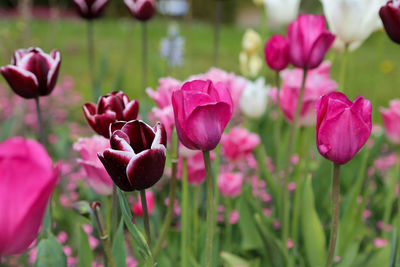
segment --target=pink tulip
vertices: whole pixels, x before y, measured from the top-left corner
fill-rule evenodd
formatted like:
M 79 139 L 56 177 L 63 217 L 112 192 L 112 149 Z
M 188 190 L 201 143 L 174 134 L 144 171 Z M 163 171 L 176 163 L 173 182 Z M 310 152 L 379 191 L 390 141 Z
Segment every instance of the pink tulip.
M 233 109 L 232 99 L 229 92 L 225 86 L 221 83 L 214 84 L 210 81 L 195 80 L 190 82 L 185 83 L 180 90 L 173 92 L 172 101 L 174 111 L 176 128 L 179 139 L 186 147 L 195 150 L 197 149 L 207 151 L 214 149 L 220 141 L 222 134 L 232 115 Z
M 86 173 L 88 180 L 89 185 L 93 188 L 95 192 L 101 195 L 110 195 L 112 192 L 113 183 L 112 180 L 103 166 L 97 155 L 98 152 L 103 152 L 105 149 L 110 148 L 109 140 L 103 137 L 95 135 L 89 138 L 80 138 L 73 146 L 74 150 L 78 151 L 81 155 L 82 159 L 78 159 L 78 163 L 82 166 Z
M 188 184 L 192 185 L 193 186 L 197 186 L 201 184 L 205 179 L 206 178 L 205 167 L 202 152 L 194 151 L 196 152 L 196 154 L 187 158 L 187 168 Z M 183 161 L 182 157 L 179 158 L 178 167 L 178 178 L 182 178 L 182 171 Z M 215 155 L 212 151 L 210 154 L 210 158 L 211 162 L 215 159 Z
M 380 112 L 382 116 L 384 126 L 387 138 L 389 139 L 389 141 L 395 144 L 400 144 L 400 101 L 399 99 L 395 99 L 390 101 L 388 110 L 381 107 Z
M 132 15 L 133 16 L 137 19 L 142 21 L 146 21 L 153 17 L 153 16 L 155 12 L 156 4 L 155 0 L 124 0 L 124 2 L 127 7 Z
M 310 126 L 315 124 L 316 120 L 315 103 L 320 96 L 324 95 L 337 90 L 338 86 L 336 82 L 330 78 L 330 63 L 324 63 L 317 68 L 308 72 L 303 100 L 298 124 L 301 126 Z M 280 94 L 280 106 L 286 119 L 291 122 L 293 119 L 296 111 L 296 107 L 299 95 L 302 80 L 303 70 L 301 69 L 294 69 L 292 70 L 285 70 L 281 73 L 282 81 L 283 79 L 282 88 Z
M 94 131 L 106 138 L 110 138 L 110 125 L 117 121 L 127 121 L 134 120 L 137 118 L 139 110 L 139 101 L 135 100 L 131 101 L 130 102 L 128 96 L 121 91 L 114 91 L 99 98 L 97 106 L 93 103 L 87 103 L 83 105 L 84 114 L 89 124 Z
M 0 68 L 0 71 L 14 92 L 20 96 L 27 99 L 34 98 L 41 96 L 45 96 L 50 94 L 54 88 L 58 77 L 59 68 L 61 63 L 61 56 L 59 50 L 54 50 L 49 54 L 44 53 L 41 49 L 36 47 L 37 48 L 21 49 L 17 50 L 14 54 L 11 64 Z
M 149 215 L 150 215 L 153 213 L 155 206 L 155 199 L 154 195 L 152 191 L 146 191 L 145 193 L 147 206 Z M 137 202 L 134 203 L 131 208 L 133 214 L 137 216 L 142 217 L 143 215 L 143 211 L 142 204 L 140 196 L 138 196 L 138 198 Z
M 109 0 L 73 0 L 75 6 L 78 13 L 81 17 L 89 20 L 97 18 L 101 15 L 105 7 L 109 2 Z
M 317 147 L 321 155 L 337 164 L 341 165 L 346 163 L 354 157 L 366 142 L 370 136 L 372 127 L 371 118 L 371 105 L 369 101 L 360 96 L 352 102 L 342 93 L 338 92 L 334 92 L 320 98 L 316 104 L 317 118 L 316 133 Z
M 235 197 L 240 195 L 241 193 L 242 186 L 243 182 L 243 177 L 242 173 L 221 173 L 218 177 L 218 187 L 222 195 L 229 197 Z
M 305 69 L 312 69 L 318 67 L 321 63 L 326 53 L 334 42 L 335 36 L 330 32 L 326 28 L 324 17 L 320 15 L 300 14 L 297 19 L 290 24 L 287 33 L 288 37 L 290 58 L 291 62 L 295 67 Z
M 182 82 L 179 81 L 170 77 L 166 77 L 168 78 L 163 78 L 159 79 L 159 86 L 156 91 L 152 90 L 151 88 L 147 88 L 146 91 L 147 95 L 154 100 L 157 105 L 160 109 L 163 109 L 167 107 L 172 106 L 171 98 L 174 91 L 179 90 L 182 86 Z
M 46 208 L 53 190 L 58 182 L 58 167 L 54 168 L 51 159 L 43 146 L 36 141 L 25 139 L 21 137 L 13 137 L 0 144 L 0 234 L 0 255 L 10 255 L 22 253 L 27 249 L 35 239 L 39 231 Z
M 278 72 L 284 69 L 288 66 L 290 62 L 289 53 L 289 44 L 287 40 L 284 36 L 278 35 L 274 35 L 267 41 L 264 50 L 265 59 L 269 67 L 274 70 Z
M 233 128 L 227 133 L 223 133 L 221 141 L 222 149 L 222 153 L 228 160 L 235 161 L 239 161 L 245 159 L 250 155 L 251 156 L 253 149 L 260 144 L 260 139 L 258 135 L 250 132 L 246 129 L 238 126 Z

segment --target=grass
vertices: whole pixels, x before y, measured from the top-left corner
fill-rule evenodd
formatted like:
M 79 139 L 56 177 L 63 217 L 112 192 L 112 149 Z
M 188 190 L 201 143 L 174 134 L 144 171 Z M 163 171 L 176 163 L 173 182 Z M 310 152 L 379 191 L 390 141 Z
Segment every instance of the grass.
M 1 19 L 0 24 L 0 65 L 8 64 L 14 50 L 21 47 L 38 46 L 48 52 L 55 47 L 61 51 L 63 59 L 61 70 L 61 75 L 70 75 L 75 79 L 76 87 L 84 96 L 85 100 L 90 100 L 91 95 L 89 77 L 87 69 L 86 42 L 86 28 L 85 21 L 79 20 L 62 20 L 50 23 L 44 20 L 34 20 L 30 23 L 31 33 L 31 41 L 24 43 L 22 39 L 22 30 L 25 26 L 21 21 L 14 19 Z M 114 19 L 95 20 L 95 43 L 98 72 L 102 72 L 102 92 L 106 93 L 112 90 L 123 90 L 133 98 L 140 98 L 143 91 L 141 87 L 141 61 L 140 24 L 129 18 Z M 373 116 L 374 121 L 380 121 L 378 110 L 379 106 L 387 106 L 388 100 L 400 96 L 400 78 L 399 74 L 400 47 L 389 40 L 385 33 L 381 31 L 374 34 L 356 51 L 349 54 L 348 69 L 345 91 L 351 99 L 361 94 L 372 101 L 374 111 Z M 212 25 L 197 22 L 191 23 L 180 21 L 181 31 L 186 40 L 185 49 L 185 62 L 184 66 L 176 68 L 169 73 L 174 77 L 183 80 L 193 74 L 205 72 L 212 66 L 213 48 L 213 30 Z M 157 87 L 157 79 L 167 75 L 165 63 L 159 56 L 159 49 L 160 39 L 166 35 L 168 21 L 163 19 L 157 19 L 149 22 L 149 87 Z M 245 29 L 233 26 L 223 26 L 221 30 L 219 67 L 239 74 L 238 55 L 241 49 L 241 40 Z M 332 77 L 338 81 L 341 55 L 330 52 L 327 57 L 333 60 Z M 267 76 L 267 82 L 273 83 L 272 74 L 265 66 L 261 74 Z M 262 36 L 266 40 L 268 36 Z

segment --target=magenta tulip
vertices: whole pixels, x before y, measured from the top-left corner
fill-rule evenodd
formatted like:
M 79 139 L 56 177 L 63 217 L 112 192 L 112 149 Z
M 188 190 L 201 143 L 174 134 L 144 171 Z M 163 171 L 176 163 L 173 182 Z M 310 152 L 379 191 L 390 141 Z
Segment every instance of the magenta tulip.
M 0 68 L 0 71 L 14 92 L 20 96 L 27 99 L 34 98 L 41 96 L 45 96 L 50 94 L 54 88 L 57 80 L 61 60 L 61 56 L 59 50 L 54 50 L 49 54 L 44 53 L 40 48 L 31 48 L 27 49 L 20 49 L 15 52 L 10 65 Z
M 389 141 L 395 144 L 400 144 L 400 100 L 396 99 L 395 100 L 391 100 L 389 104 L 389 109 L 380 108 L 380 112 L 382 116 L 384 126 L 387 138 L 389 139 Z
M 155 13 L 156 3 L 154 0 L 124 0 L 124 2 L 127 7 L 132 15 L 133 16 L 137 19 L 142 21 L 146 21 L 153 17 L 154 13 Z
M 166 156 L 166 142 L 167 138 L 163 126 L 158 122 L 154 129 L 142 121 L 137 120 L 126 122 L 116 122 L 109 127 L 113 130 L 110 139 L 111 149 L 107 149 L 102 153 L 97 154 L 111 178 L 118 187 L 125 191 L 143 190 L 152 186 L 159 181 L 164 171 Z
M 318 67 L 321 63 L 326 53 L 333 43 L 335 38 L 333 34 L 326 29 L 325 21 L 322 15 L 301 14 L 298 18 L 289 25 L 288 32 L 289 51 L 291 63 L 296 67 L 301 68 L 312 69 Z
M 78 159 L 78 163 L 82 166 L 87 176 L 87 180 L 89 185 L 93 188 L 95 192 L 101 195 L 111 195 L 113 186 L 113 183 L 107 172 L 98 158 L 96 153 L 101 152 L 110 147 L 109 140 L 101 136 L 95 135 L 89 138 L 81 138 L 73 145 L 73 149 L 79 152 L 81 156 L 81 159 Z
M 32 243 L 37 237 L 48 202 L 53 191 L 58 181 L 58 168 L 54 168 L 51 159 L 43 146 L 34 140 L 28 140 L 21 137 L 13 137 L 0 144 L 0 234 L 0 255 L 10 255 L 23 253 Z
M 386 32 L 392 41 L 396 42 L 396 43 L 400 44 L 400 1 L 396 0 L 392 1 L 393 0 L 389 0 L 385 5 L 380 8 L 379 14 L 383 23 Z
M 232 99 L 228 90 L 222 83 L 216 83 L 215 85 L 210 81 L 195 80 L 190 82 L 185 83 L 180 90 L 173 92 L 172 101 L 175 118 L 175 123 L 179 139 L 188 149 L 208 151 L 214 149 L 220 141 L 222 134 L 232 115 L 233 109 Z
M 136 119 L 139 111 L 139 101 L 136 100 L 130 101 L 127 95 L 120 91 L 118 92 L 115 91 L 99 98 L 97 106 L 93 103 L 87 103 L 83 105 L 84 114 L 89 124 L 95 132 L 96 132 L 108 139 L 110 135 L 109 130 L 111 124 L 117 121 L 128 121 Z
M 264 49 L 264 53 L 266 62 L 270 68 L 278 72 L 284 69 L 288 66 L 290 62 L 289 53 L 289 44 L 287 40 L 284 36 L 278 35 L 274 35 L 267 41 Z
M 75 6 L 78 13 L 82 18 L 90 20 L 93 19 L 100 17 L 105 7 L 109 2 L 109 0 L 73 0 Z
M 321 97 L 316 104 L 317 119 L 316 132 L 317 147 L 321 155 L 327 159 L 339 165 L 345 164 L 353 158 L 367 141 L 371 133 L 372 126 L 371 119 L 371 105 L 369 101 L 360 96 L 352 102 L 342 93 L 338 92 L 334 92 Z

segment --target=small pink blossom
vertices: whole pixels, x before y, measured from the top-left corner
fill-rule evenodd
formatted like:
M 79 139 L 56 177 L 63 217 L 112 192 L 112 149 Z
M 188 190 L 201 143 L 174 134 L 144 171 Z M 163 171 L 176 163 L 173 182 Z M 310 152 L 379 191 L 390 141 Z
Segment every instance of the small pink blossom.
M 287 185 L 289 192 L 294 192 L 296 189 L 296 183 L 295 182 L 291 182 Z
M 275 220 L 273 225 L 275 230 L 276 230 L 280 229 L 280 225 L 281 226 L 279 221 L 277 220 Z
M 384 247 L 388 245 L 388 241 L 384 239 L 380 238 L 375 238 L 373 242 L 375 247 L 378 248 Z
M 239 161 L 247 158 L 247 156 L 251 154 L 255 147 L 260 144 L 260 139 L 258 135 L 250 132 L 246 129 L 238 126 L 232 128 L 228 133 L 224 133 L 221 139 L 222 150 L 222 154 L 229 160 L 234 161 Z
M 229 219 L 229 223 L 232 224 L 236 224 L 238 222 L 239 218 L 239 212 L 237 210 L 233 210 L 230 215 Z
M 369 210 L 367 209 L 363 211 L 363 219 L 365 220 L 369 218 L 372 214 L 373 213 Z
M 293 248 L 294 243 L 293 243 L 292 239 L 289 238 L 286 243 L 286 247 L 289 249 Z
M 145 192 L 147 205 L 149 215 L 151 215 L 153 213 L 155 206 L 155 198 L 153 192 L 149 190 L 148 190 Z M 143 216 L 143 213 L 142 204 L 140 196 L 138 196 L 138 198 L 137 202 L 132 205 L 132 208 L 131 208 L 134 215 L 141 217 Z
M 229 197 L 235 197 L 240 195 L 241 193 L 243 181 L 243 177 L 242 173 L 221 173 L 218 177 L 218 187 L 222 195 Z

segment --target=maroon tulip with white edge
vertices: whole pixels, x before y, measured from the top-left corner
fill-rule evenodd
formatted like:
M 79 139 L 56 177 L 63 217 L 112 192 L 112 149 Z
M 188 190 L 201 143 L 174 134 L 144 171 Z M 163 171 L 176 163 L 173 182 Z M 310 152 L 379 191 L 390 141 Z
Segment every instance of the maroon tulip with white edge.
M 157 3 L 153 0 L 124 0 L 124 2 L 127 7 L 132 15 L 133 16 L 137 19 L 142 21 L 146 21 L 152 18 L 155 12 L 156 4 Z
M 101 16 L 104 9 L 109 2 L 109 0 L 73 0 L 74 3 L 77 11 L 80 16 L 85 19 L 91 20 L 97 18 Z

